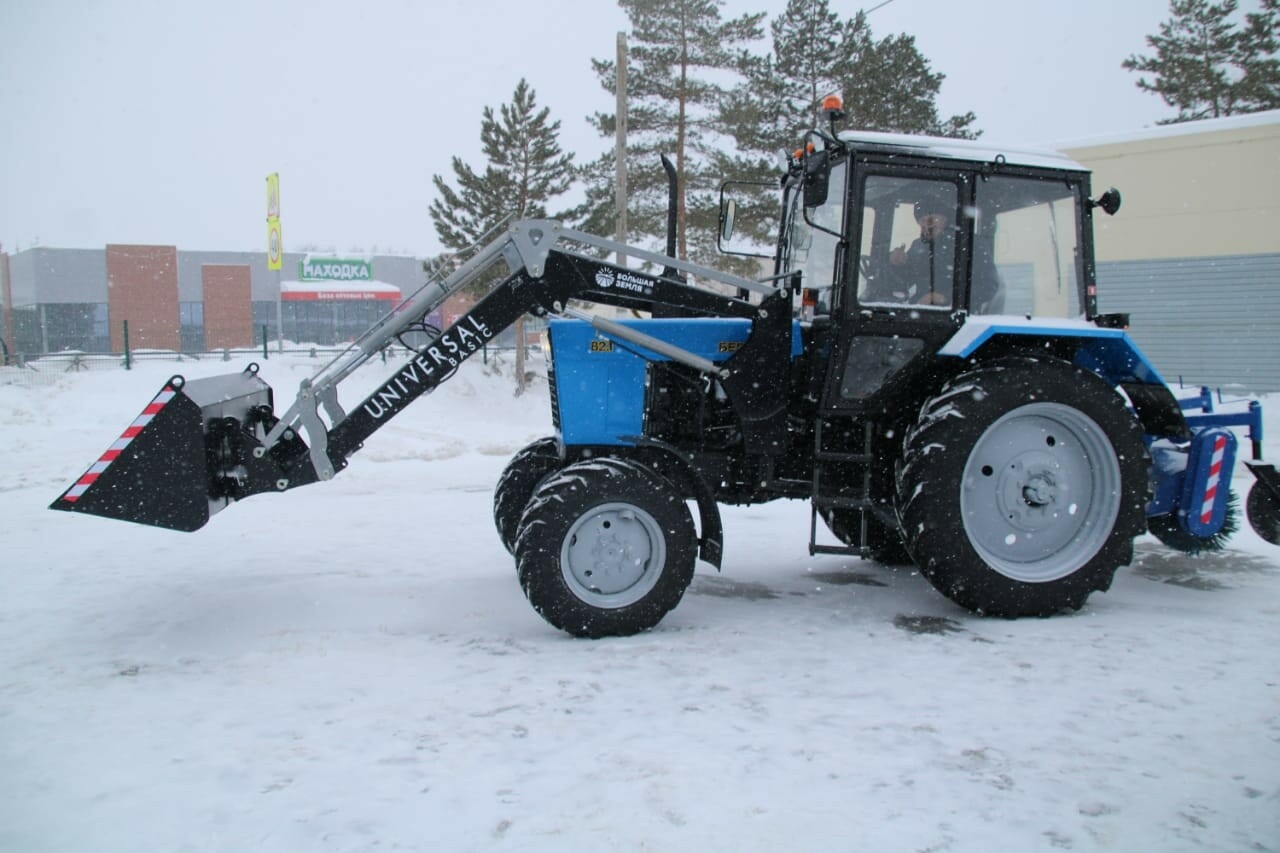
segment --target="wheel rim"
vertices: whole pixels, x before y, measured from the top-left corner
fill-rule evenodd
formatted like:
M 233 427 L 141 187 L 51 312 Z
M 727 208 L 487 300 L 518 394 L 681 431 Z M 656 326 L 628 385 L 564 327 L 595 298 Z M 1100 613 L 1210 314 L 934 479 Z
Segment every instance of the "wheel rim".
M 644 598 L 657 584 L 666 560 L 665 538 L 660 526 L 653 516 L 633 504 L 618 502 L 595 506 L 575 522 L 565 536 L 561 550 L 561 569 L 565 582 L 577 597 L 592 606 L 600 608 L 617 608 L 626 606 Z
M 1011 579 L 1032 583 L 1050 582 L 1071 574 L 1091 559 L 1105 544 L 1118 517 L 1122 491 L 1119 461 L 1103 428 L 1076 408 L 1056 403 L 1034 403 L 1012 410 L 991 425 L 979 438 L 965 466 L 960 496 L 963 526 L 974 549 L 993 569 Z

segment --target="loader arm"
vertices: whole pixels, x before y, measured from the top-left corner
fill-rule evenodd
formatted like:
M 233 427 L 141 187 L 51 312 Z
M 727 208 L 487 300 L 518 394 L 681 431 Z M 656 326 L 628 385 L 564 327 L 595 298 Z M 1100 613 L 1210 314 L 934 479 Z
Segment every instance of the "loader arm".
M 256 376 L 256 365 L 242 374 L 187 381 L 175 376 L 151 405 L 136 444 L 147 453 L 131 454 L 128 447 L 99 462 L 51 506 L 181 530 L 196 530 L 228 504 L 257 493 L 282 491 L 334 477 L 366 440 L 415 400 L 447 381 L 461 364 L 525 314 L 571 316 L 589 321 L 599 332 L 719 377 L 753 429 L 753 445 L 766 450 L 786 419 L 754 393 L 762 371 L 786 370 L 794 279 L 779 288 L 570 229 L 552 220 L 521 220 L 443 280 L 430 282 L 381 320 L 310 378 L 303 381 L 294 402 L 278 417 L 273 413 L 271 389 Z M 753 320 L 753 331 L 740 351 L 720 364 L 569 306 L 572 299 L 647 311 L 660 304 L 692 316 L 739 317 Z M 465 314 L 426 343 L 359 404 L 347 412 L 338 401 L 340 384 L 454 293 L 472 283 L 501 277 L 500 283 Z M 663 274 L 654 275 L 605 262 L 595 252 L 621 253 L 661 266 Z M 733 290 L 732 296 L 676 278 L 681 273 L 699 282 L 717 282 Z M 183 459 L 183 465 L 165 465 L 165 459 Z
M 329 454 L 335 461 L 357 450 L 364 440 L 410 403 L 447 380 L 458 366 L 498 333 L 513 325 L 522 315 L 572 315 L 586 320 L 608 335 L 631 336 L 631 344 L 654 347 L 661 345 L 627 329 L 569 308 L 570 299 L 583 299 L 594 303 L 647 309 L 658 303 L 697 315 L 755 318 L 760 307 L 746 299 L 731 297 L 664 277 L 649 275 L 564 249 L 549 248 L 530 259 L 522 252 L 522 264 L 470 310 L 416 353 L 414 357 L 328 432 Z M 776 288 L 685 264 L 686 270 L 702 277 L 713 275 L 724 283 L 772 296 Z M 676 349 L 666 354 L 701 370 L 720 370 L 705 359 Z M 567 232 L 573 239 L 602 247 L 607 242 L 576 232 Z M 674 260 L 655 254 L 654 259 L 670 265 Z M 633 257 L 638 252 L 632 247 L 620 247 Z

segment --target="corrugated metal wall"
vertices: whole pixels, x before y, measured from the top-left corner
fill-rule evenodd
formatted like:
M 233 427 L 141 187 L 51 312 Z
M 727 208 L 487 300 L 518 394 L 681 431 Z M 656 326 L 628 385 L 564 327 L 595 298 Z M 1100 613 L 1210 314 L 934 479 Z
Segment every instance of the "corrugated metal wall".
M 1238 386 L 1250 392 L 1280 392 L 1280 253 L 1159 260 L 1099 262 L 1096 269 L 1099 286 L 1099 311 L 1131 313 L 1130 333 L 1167 382 L 1176 387 L 1180 377 L 1187 385 L 1219 387 Z

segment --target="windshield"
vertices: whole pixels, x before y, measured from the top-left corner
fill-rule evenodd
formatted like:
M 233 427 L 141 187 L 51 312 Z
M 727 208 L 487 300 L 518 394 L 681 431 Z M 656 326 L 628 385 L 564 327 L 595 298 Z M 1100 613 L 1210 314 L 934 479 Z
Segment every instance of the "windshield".
M 830 313 L 831 297 L 837 276 L 837 256 L 843 232 L 847 160 L 841 160 L 831 167 L 828 180 L 829 191 L 823 204 L 807 209 L 803 207 L 803 192 L 798 185 L 789 190 L 782 251 L 778 273 L 798 271 L 802 272 L 802 286 L 817 291 L 817 313 Z

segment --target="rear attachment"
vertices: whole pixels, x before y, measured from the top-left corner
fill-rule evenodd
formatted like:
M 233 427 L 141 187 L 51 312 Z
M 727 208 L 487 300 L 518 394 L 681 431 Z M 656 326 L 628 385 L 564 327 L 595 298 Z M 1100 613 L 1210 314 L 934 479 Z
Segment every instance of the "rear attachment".
M 1248 401 L 1244 411 L 1214 412 L 1214 396 L 1208 387 L 1200 387 L 1198 396 L 1180 401 L 1182 408 L 1191 412 L 1185 418 L 1193 431 L 1215 427 L 1246 427 L 1251 451 L 1251 458 L 1244 461 L 1246 468 L 1253 474 L 1255 481 L 1250 488 L 1246 502 L 1246 512 L 1250 525 L 1260 537 L 1274 545 L 1280 545 L 1280 473 L 1275 465 L 1263 460 L 1263 421 L 1261 403 L 1256 400 Z M 1218 402 L 1223 402 L 1219 391 Z
M 1246 504 L 1247 513 L 1250 524 L 1260 537 L 1274 545 L 1280 545 L 1280 473 L 1274 465 L 1256 461 L 1247 461 L 1246 465 L 1254 475 L 1256 479 L 1250 490 Z
M 264 436 L 274 425 L 271 388 L 257 376 L 258 366 L 252 363 L 244 372 L 188 381 L 175 374 L 121 435 L 81 477 L 49 507 L 183 531 L 199 530 L 213 514 L 234 501 L 258 492 L 284 490 L 316 480 L 305 443 L 291 430 L 268 451 L 262 450 Z

